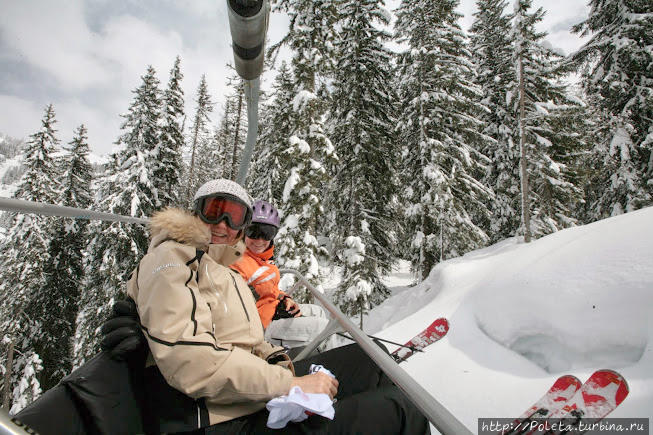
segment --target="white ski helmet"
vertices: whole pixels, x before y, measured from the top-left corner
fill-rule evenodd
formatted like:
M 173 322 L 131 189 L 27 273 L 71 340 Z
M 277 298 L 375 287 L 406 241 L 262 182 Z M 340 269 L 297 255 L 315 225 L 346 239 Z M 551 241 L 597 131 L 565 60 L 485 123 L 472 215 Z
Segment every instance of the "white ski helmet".
M 227 179 L 215 179 L 207 182 L 198 189 L 194 196 L 194 209 L 197 214 L 201 216 L 201 211 L 204 199 L 216 196 L 223 196 L 234 199 L 247 207 L 247 225 L 251 219 L 253 200 L 244 188 L 234 181 Z
M 246 190 L 240 184 L 228 179 L 213 179 L 203 184 L 197 191 L 194 196 L 194 202 L 201 198 L 211 196 L 222 193 L 233 196 L 239 199 L 251 209 L 253 205 L 253 200 Z

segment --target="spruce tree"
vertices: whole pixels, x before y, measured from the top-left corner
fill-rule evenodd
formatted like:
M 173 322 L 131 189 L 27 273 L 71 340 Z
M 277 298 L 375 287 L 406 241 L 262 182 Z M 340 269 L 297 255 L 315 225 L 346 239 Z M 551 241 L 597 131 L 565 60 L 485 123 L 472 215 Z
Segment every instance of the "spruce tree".
M 512 54 L 512 49 L 510 37 L 511 29 L 510 16 L 505 13 L 507 0 L 478 0 L 474 21 L 470 29 L 470 46 L 476 74 L 474 82 L 481 88 L 483 102 L 488 110 L 481 113 L 480 118 L 485 124 L 484 133 L 494 140 L 484 140 L 480 151 L 490 159 L 483 184 L 490 186 L 493 190 L 495 195 L 489 203 L 491 213 L 490 222 L 482 225 L 493 243 L 515 235 L 520 225 L 519 180 L 518 162 L 519 154 L 515 133 L 517 129 L 517 121 L 514 109 L 516 76 Z
M 383 44 L 391 38 L 388 33 L 379 29 L 379 25 L 388 25 L 388 17 L 380 0 L 351 0 L 340 3 L 341 21 L 339 25 L 341 29 L 338 42 L 338 63 L 333 76 L 333 104 L 331 108 L 331 123 L 333 131 L 330 137 L 335 147 L 339 162 L 330 189 L 328 206 L 334 215 L 332 230 L 338 265 L 342 266 L 343 280 L 333 296 L 345 313 L 363 315 L 368 309 L 384 300 L 390 292 L 380 279 L 389 271 L 394 259 L 396 217 L 392 200 L 396 191 L 393 165 L 397 154 L 394 146 L 391 75 L 391 54 Z
M 1 356 L 5 370 L 12 370 L 11 385 L 3 385 L 4 394 L 9 388 L 13 397 L 12 411 L 16 412 L 38 397 L 41 391 L 34 369 L 41 369 L 40 357 L 36 352 L 36 344 L 45 340 L 46 328 L 39 314 L 40 304 L 49 305 L 51 295 L 44 291 L 46 282 L 45 269 L 50 260 L 48 249 L 53 218 L 35 214 L 15 214 L 3 246 L 2 279 L 0 286 L 0 323 L 2 334 Z M 56 137 L 54 107 L 50 105 L 46 107 L 40 130 L 32 135 L 26 145 L 23 160 L 25 170 L 13 198 L 49 204 L 56 204 L 60 193 L 59 186 L 55 180 L 59 180 L 54 154 L 58 151 L 59 141 Z M 13 364 L 7 364 L 9 347 L 13 352 Z
M 186 179 L 185 194 L 183 201 L 187 206 L 191 205 L 193 196 L 198 187 L 206 181 L 198 171 L 199 166 L 196 161 L 198 157 L 199 149 L 205 143 L 211 140 L 210 121 L 210 114 L 213 110 L 214 105 L 209 94 L 205 75 L 202 76 L 198 87 L 196 101 L 197 105 L 191 129 L 190 148 L 190 162 Z
M 400 55 L 398 63 L 402 113 L 398 124 L 403 150 L 403 183 L 406 187 L 405 218 L 407 234 L 412 238 L 410 262 L 420 279 L 425 279 L 436 264 L 443 259 L 458 256 L 484 245 L 488 240 L 486 233 L 478 224 L 479 217 L 487 220 L 488 212 L 486 205 L 492 197 L 492 191 L 481 183 L 487 159 L 478 150 L 480 142 L 493 140 L 482 134 L 485 125 L 478 117 L 486 109 L 480 102 L 481 90 L 472 82 L 474 74 L 471 68 L 471 54 L 466 47 L 466 38 L 458 23 L 461 15 L 456 12 L 457 0 L 403 1 L 397 12 L 396 32 L 400 42 L 408 46 Z
M 325 132 L 324 121 L 326 109 L 325 92 L 321 92 L 326 75 L 332 70 L 335 59 L 334 46 L 330 43 L 335 37 L 335 24 L 337 17 L 334 1 L 284 0 L 279 2 L 279 7 L 289 13 L 291 20 L 289 31 L 283 40 L 293 51 L 291 63 L 293 74 L 290 90 L 292 101 L 287 102 L 292 106 L 278 110 L 288 114 L 288 131 L 286 136 L 281 138 L 286 166 L 281 174 L 283 191 L 279 205 L 284 219 L 279 235 L 277 252 L 280 264 L 298 270 L 311 281 L 319 277 L 318 257 L 327 253 L 318 244 L 317 237 L 323 218 L 323 187 L 330 181 L 327 169 L 332 166 L 335 158 L 334 148 Z M 294 295 L 299 301 L 309 302 L 311 298 L 309 291 Z
M 653 200 L 653 66 L 653 5 L 647 0 L 618 1 L 614 0 L 589 0 L 590 12 L 587 19 L 573 28 L 574 32 L 591 37 L 571 58 L 581 71 L 583 88 L 598 108 L 601 118 L 601 134 L 591 157 L 599 171 L 594 181 L 604 188 L 592 190 L 588 202 L 590 219 L 595 220 L 638 209 L 650 205 Z
M 134 92 L 134 97 L 121 128 L 122 132 L 116 143 L 117 149 L 112 155 L 106 172 L 99 181 L 97 199 L 94 209 L 110 213 L 147 219 L 162 206 L 158 198 L 158 186 L 165 184 L 165 179 L 154 179 L 155 170 L 158 166 L 158 150 L 161 133 L 158 128 L 161 115 L 160 91 L 154 69 L 150 66 L 142 79 L 142 83 Z M 98 350 L 98 328 L 107 317 L 115 300 L 121 298 L 124 285 L 148 246 L 148 233 L 143 225 L 118 222 L 109 223 L 92 222 L 90 230 L 93 235 L 89 244 L 89 262 L 86 269 L 91 271 L 83 289 L 75 337 L 75 365 L 79 365 Z
M 243 85 L 243 80 L 235 74 L 228 79 L 229 85 L 233 91 L 225 96 L 225 101 L 221 118 L 219 125 L 211 133 L 209 124 L 205 126 L 203 132 L 198 136 L 195 160 L 194 179 L 196 183 L 194 190 L 209 179 L 222 178 L 235 179 L 238 171 L 237 165 L 246 138 L 246 128 L 242 121 L 246 118 Z
M 53 235 L 49 243 L 48 252 L 50 261 L 44 266 L 45 284 L 42 290 L 32 302 L 34 309 L 43 326 L 43 334 L 34 347 L 42 360 L 43 370 L 38 378 L 44 391 L 56 385 L 62 377 L 72 370 L 72 347 L 81 288 L 85 274 L 83 261 L 88 239 L 87 227 L 88 221 L 84 219 L 58 218 L 53 223 Z M 91 207 L 93 200 L 91 189 L 92 169 L 88 159 L 89 151 L 86 126 L 82 125 L 75 131 L 75 136 L 66 149 L 67 153 L 63 159 L 61 194 L 58 205 L 85 209 Z
M 178 55 L 170 72 L 168 85 L 163 95 L 163 102 L 161 136 L 158 149 L 158 166 L 155 170 L 154 177 L 164 182 L 157 187 L 159 199 L 161 206 L 181 205 L 180 200 L 180 185 L 182 177 L 183 167 L 182 152 L 184 148 L 184 140 L 183 127 L 185 119 L 184 108 L 184 93 L 181 87 L 183 76 L 181 72 L 179 55 Z
M 228 126 L 226 132 L 229 132 L 223 138 L 223 143 L 224 151 L 221 168 L 222 176 L 235 181 L 238 173 L 241 154 L 246 142 L 247 130 L 247 104 L 245 94 L 245 83 L 235 72 L 228 80 L 228 85 L 231 91 L 227 96 L 228 103 L 226 109 L 224 118 L 224 123 Z
M 264 102 L 261 109 L 260 132 L 253 154 L 251 166 L 247 180 L 247 185 L 250 192 L 255 198 L 266 199 L 275 204 L 281 204 L 285 182 L 290 171 L 291 159 L 285 152 L 287 139 L 291 136 L 293 125 L 292 121 L 294 114 L 292 102 L 294 98 L 294 81 L 292 73 L 285 60 L 281 65 L 271 87 L 270 98 Z
M 219 124 L 214 130 L 213 138 L 212 140 L 216 163 L 216 173 L 220 177 L 224 177 L 224 167 L 229 157 L 227 149 L 229 148 L 231 127 L 230 118 L 231 108 L 233 104 L 230 97 L 226 95 L 223 105 Z
M 270 49 L 273 54 L 281 45 L 286 45 L 292 49 L 293 53 L 292 63 L 297 83 L 314 92 L 320 87 L 321 80 L 332 73 L 337 60 L 337 52 L 333 42 L 338 40 L 337 23 L 340 17 L 338 10 L 338 2 L 333 0 L 275 0 L 276 9 L 288 14 L 290 20 L 289 31 L 279 43 Z
M 522 157 L 526 171 L 522 176 L 523 201 L 522 208 L 524 235 L 528 242 L 529 230 L 535 236 L 549 233 L 576 224 L 571 205 L 582 198 L 582 191 L 570 181 L 572 176 L 561 156 L 571 156 L 584 145 L 573 138 L 577 130 L 573 125 L 579 118 L 576 114 L 579 108 L 576 98 L 572 98 L 562 78 L 567 74 L 561 55 L 546 47 L 543 40 L 547 33 L 537 31 L 535 27 L 543 18 L 544 10 L 540 8 L 531 13 L 532 0 L 520 0 L 515 3 L 513 31 L 511 35 L 514 45 L 514 57 L 516 64 L 518 82 L 513 91 L 518 95 L 519 135 L 523 150 Z
M 225 153 L 223 152 L 221 147 L 222 143 L 216 141 L 216 136 L 219 136 L 215 131 L 212 136 L 206 136 L 199 144 L 195 162 L 196 162 L 196 176 L 199 184 L 198 186 L 211 179 L 219 178 L 224 176 L 223 170 L 222 166 L 225 160 Z
M 289 136 L 284 154 L 291 160 L 290 170 L 284 188 L 281 203 L 281 208 L 284 219 L 277 240 L 279 248 L 277 250 L 279 262 L 282 266 L 297 270 L 310 280 L 314 281 L 320 277 L 318 258 L 328 253 L 319 245 L 317 237 L 320 220 L 324 215 L 322 188 L 328 181 L 328 174 L 326 169 L 330 159 L 335 159 L 334 147 L 324 133 L 320 123 L 313 123 L 306 126 L 306 141 L 296 135 Z M 312 297 L 308 291 L 301 290 L 292 297 L 301 302 L 312 302 Z M 303 110 L 309 111 L 312 102 L 308 101 Z

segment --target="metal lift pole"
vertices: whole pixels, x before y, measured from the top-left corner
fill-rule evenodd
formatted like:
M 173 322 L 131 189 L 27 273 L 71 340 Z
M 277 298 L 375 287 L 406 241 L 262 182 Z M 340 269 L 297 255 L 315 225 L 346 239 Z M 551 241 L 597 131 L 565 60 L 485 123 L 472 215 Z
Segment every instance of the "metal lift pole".
M 244 185 L 258 131 L 258 103 L 260 82 L 259 78 L 263 70 L 264 63 L 265 41 L 268 26 L 270 7 L 267 0 L 227 0 L 234 58 L 236 71 L 244 80 L 248 114 L 248 129 L 245 147 L 242 154 L 236 181 L 240 184 Z

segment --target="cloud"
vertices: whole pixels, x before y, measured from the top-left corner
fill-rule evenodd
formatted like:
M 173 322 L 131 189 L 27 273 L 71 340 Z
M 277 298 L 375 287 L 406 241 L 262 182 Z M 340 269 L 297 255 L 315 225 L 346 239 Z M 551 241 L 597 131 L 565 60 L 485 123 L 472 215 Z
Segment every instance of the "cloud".
M 213 20 L 220 20 L 224 17 L 226 23 L 226 9 L 225 2 L 217 2 L 214 0 L 166 0 L 162 3 L 166 3 L 170 7 L 175 8 L 186 13 L 193 15 L 197 18 Z
M 13 55 L 20 58 L 27 63 L 54 77 L 61 86 L 74 90 L 81 90 L 110 80 L 110 76 L 106 71 L 103 60 L 95 54 L 94 48 L 97 43 L 97 35 L 93 34 L 84 23 L 82 9 L 78 2 L 22 1 L 20 2 L 5 2 L 0 21 L 2 31 L 1 35 L 5 45 L 12 47 Z
M 180 54 L 187 116 L 192 119 L 195 108 L 195 96 L 202 74 L 206 74 L 208 88 L 216 104 L 211 120 L 217 125 L 227 86 L 227 78 L 234 74 L 225 67 L 233 61 L 225 1 L 211 0 L 69 0 L 63 1 L 41 0 L 0 1 L 0 131 L 16 137 L 25 137 L 37 130 L 45 106 L 52 102 L 55 106 L 62 142 L 69 141 L 78 124 L 85 123 L 89 131 L 89 142 L 95 153 L 104 154 L 111 150 L 120 132 L 120 113 L 126 112 L 133 98 L 132 91 L 141 84 L 141 78 L 149 64 L 154 67 L 162 89 L 166 86 L 175 57 Z M 549 11 L 541 28 L 551 32 L 548 38 L 551 44 L 568 52 L 578 46 L 578 39 L 564 28 L 572 17 L 585 17 L 588 9 L 582 0 L 535 0 L 535 7 L 542 6 Z M 272 14 L 268 38 L 276 43 L 287 31 L 288 18 L 280 14 Z M 462 0 L 458 10 L 466 15 L 461 24 L 465 28 L 471 24 L 476 0 Z M 388 0 L 388 8 L 393 9 L 400 4 L 400 0 Z M 265 83 L 273 74 L 266 74 L 263 78 Z
M 91 146 L 98 153 L 107 153 L 120 133 L 119 128 L 122 120 L 119 115 L 127 110 L 133 97 L 132 90 L 139 86 L 148 65 L 154 66 L 162 88 L 167 84 L 169 72 L 177 55 L 182 57 L 183 86 L 186 97 L 186 111 L 189 117 L 194 109 L 194 97 L 202 74 L 206 74 L 209 88 L 218 106 L 226 89 L 226 63 L 233 59 L 224 2 L 187 0 L 180 2 L 169 0 L 159 3 L 151 1 L 117 3 L 100 0 L 54 2 L 47 0 L 32 0 L 16 2 L 4 2 L 0 16 L 0 41 L 3 70 L 0 75 L 4 80 L 0 92 L 4 92 L 0 130 L 15 137 L 25 137 L 33 132 L 42 116 L 43 107 L 52 102 L 57 112 L 61 130 L 71 131 L 82 122 L 88 125 Z
M 548 32 L 546 39 L 553 47 L 565 54 L 569 54 L 578 49 L 584 40 L 577 35 L 571 33 L 571 26 L 580 22 L 587 18 L 589 11 L 589 7 L 583 2 L 564 0 L 535 0 L 533 9 L 541 7 L 546 12 L 544 17 L 538 28 Z
M 183 43 L 180 35 L 173 31 L 163 33 L 153 26 L 134 17 L 125 15 L 112 18 L 104 27 L 102 31 L 102 37 L 98 42 L 96 50 L 115 70 L 120 83 L 114 83 L 113 86 L 133 85 L 139 82 L 139 77 L 145 73 L 147 65 L 151 65 L 159 72 L 168 70 L 172 66 L 176 53 L 180 53 L 183 48 Z
M 28 132 L 36 132 L 40 127 L 40 119 L 42 118 L 45 105 L 40 106 L 29 100 L 10 95 L 0 95 L 0 119 L 3 121 L 2 132 L 15 138 L 26 138 Z
M 78 126 L 83 123 L 87 126 L 90 147 L 98 154 L 105 154 L 110 151 L 120 125 L 121 119 L 116 115 L 108 119 L 105 110 L 94 107 L 76 99 L 68 99 L 60 101 L 53 101 L 40 105 L 29 100 L 7 95 L 0 95 L 0 117 L 3 121 L 3 133 L 13 137 L 27 139 L 30 135 L 39 131 L 46 106 L 52 102 L 55 112 L 56 125 L 55 123 L 56 136 L 62 146 L 71 141 Z

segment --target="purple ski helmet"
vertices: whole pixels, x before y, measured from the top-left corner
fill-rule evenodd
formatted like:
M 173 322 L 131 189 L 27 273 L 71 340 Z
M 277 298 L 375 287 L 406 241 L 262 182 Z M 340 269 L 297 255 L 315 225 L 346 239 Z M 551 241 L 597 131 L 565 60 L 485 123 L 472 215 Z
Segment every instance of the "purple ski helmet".
M 280 226 L 280 218 L 277 209 L 267 202 L 262 200 L 256 200 L 253 205 L 253 212 L 252 223 L 258 223 L 271 225 L 277 228 L 281 227 Z

